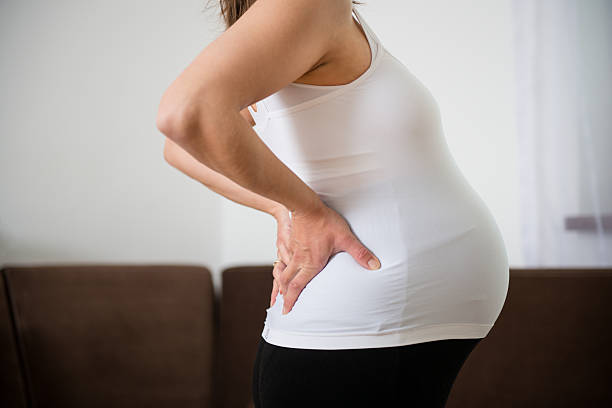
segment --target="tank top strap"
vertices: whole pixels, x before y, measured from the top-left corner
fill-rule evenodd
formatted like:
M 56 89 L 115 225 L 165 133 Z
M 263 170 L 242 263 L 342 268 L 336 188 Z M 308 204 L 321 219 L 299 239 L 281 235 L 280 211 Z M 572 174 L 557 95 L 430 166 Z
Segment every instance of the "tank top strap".
M 374 43 L 379 45 L 381 44 L 380 40 L 374 31 L 369 25 L 366 20 L 358 10 L 356 6 L 353 3 L 352 10 L 353 12 L 357 18 L 358 22 L 361 24 L 370 40 Z

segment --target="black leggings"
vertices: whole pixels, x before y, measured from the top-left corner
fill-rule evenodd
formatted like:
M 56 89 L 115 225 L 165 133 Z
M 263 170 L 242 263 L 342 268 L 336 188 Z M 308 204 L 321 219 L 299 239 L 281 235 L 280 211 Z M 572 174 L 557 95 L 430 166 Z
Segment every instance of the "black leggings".
M 290 348 L 273 345 L 260 338 L 253 369 L 252 393 L 255 408 L 300 407 L 318 408 L 331 407 L 416 407 L 423 408 L 444 407 L 452 386 L 465 360 L 481 339 L 448 339 L 402 346 L 375 348 L 327 350 Z

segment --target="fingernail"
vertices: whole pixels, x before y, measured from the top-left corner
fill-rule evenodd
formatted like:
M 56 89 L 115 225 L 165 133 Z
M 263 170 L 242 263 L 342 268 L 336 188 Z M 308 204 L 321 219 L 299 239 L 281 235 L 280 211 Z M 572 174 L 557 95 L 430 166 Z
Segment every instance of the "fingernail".
M 368 262 L 370 269 L 375 270 L 373 269 L 378 269 L 380 268 L 380 264 L 379 263 L 375 258 L 371 258 Z
M 288 311 L 286 307 L 284 305 L 282 314 L 284 315 L 288 313 Z

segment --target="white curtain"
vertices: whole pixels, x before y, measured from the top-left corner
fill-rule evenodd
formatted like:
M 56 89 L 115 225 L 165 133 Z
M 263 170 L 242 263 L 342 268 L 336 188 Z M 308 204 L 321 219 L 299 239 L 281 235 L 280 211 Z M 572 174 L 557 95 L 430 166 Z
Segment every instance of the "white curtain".
M 522 249 L 526 267 L 539 267 L 612 266 L 612 0 L 512 0 L 516 64 L 517 93 L 518 147 L 520 175 L 520 210 Z

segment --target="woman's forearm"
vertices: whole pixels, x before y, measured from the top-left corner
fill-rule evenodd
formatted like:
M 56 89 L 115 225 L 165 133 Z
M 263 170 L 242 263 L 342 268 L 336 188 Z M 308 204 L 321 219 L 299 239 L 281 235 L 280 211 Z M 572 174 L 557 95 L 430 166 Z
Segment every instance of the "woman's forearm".
M 277 219 L 281 212 L 289 212 L 282 204 L 261 196 L 237 184 L 225 176 L 209 168 L 194 158 L 182 148 L 170 139 L 166 138 L 164 149 L 164 158 L 170 165 L 217 193 L 222 195 L 235 202 L 267 213 L 273 216 Z
M 174 118 L 165 123 L 173 123 L 175 126 L 158 126 L 160 130 L 201 163 L 232 180 L 241 186 L 259 195 L 281 204 L 291 212 L 307 213 L 318 210 L 323 203 L 315 192 L 273 154 L 238 111 L 231 108 L 221 102 L 223 97 L 220 95 L 197 106 L 190 106 L 191 117 L 183 115 L 179 118 Z

